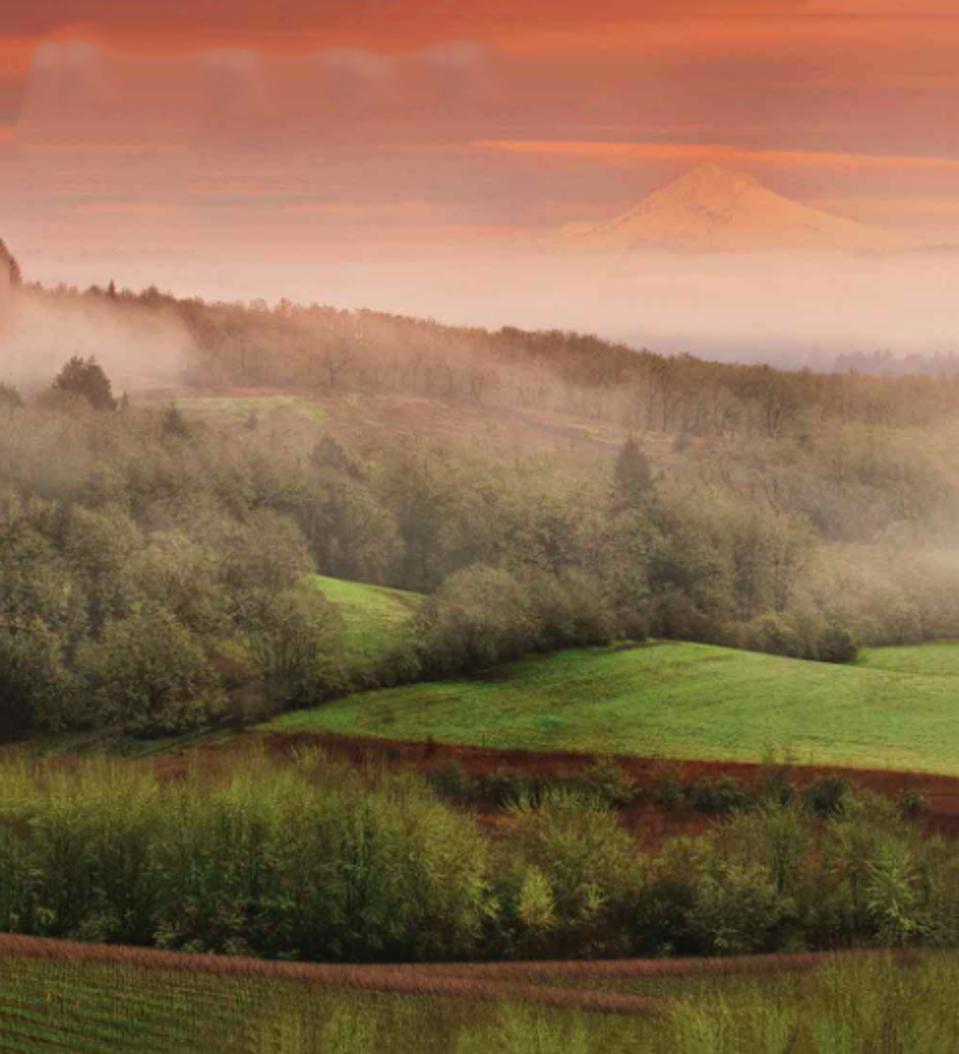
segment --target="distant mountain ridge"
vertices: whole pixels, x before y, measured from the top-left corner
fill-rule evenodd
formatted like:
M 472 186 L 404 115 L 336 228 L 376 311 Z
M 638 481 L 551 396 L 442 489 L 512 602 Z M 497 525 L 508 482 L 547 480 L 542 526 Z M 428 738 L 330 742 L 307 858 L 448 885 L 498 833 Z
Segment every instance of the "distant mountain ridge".
M 799 250 L 892 251 L 910 248 L 907 242 L 897 234 L 808 206 L 772 191 L 753 176 L 710 163 L 688 171 L 623 214 L 603 222 L 567 224 L 562 233 L 572 243 L 601 249 L 620 250 L 662 249 L 693 252 L 736 252 L 785 249 Z

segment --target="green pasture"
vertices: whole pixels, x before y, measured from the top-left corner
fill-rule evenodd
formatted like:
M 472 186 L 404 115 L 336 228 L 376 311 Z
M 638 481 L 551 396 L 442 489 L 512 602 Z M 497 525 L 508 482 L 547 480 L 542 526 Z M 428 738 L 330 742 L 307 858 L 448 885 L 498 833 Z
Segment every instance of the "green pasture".
M 750 761 L 788 751 L 797 762 L 959 773 L 959 643 L 868 650 L 856 664 L 839 666 L 691 643 L 657 642 L 630 648 L 579 649 L 525 659 L 472 677 L 366 692 L 278 718 L 267 726 L 272 731 L 348 732 L 404 740 L 428 740 L 499 747 Z
M 422 598 L 418 594 L 317 575 L 313 579 L 316 587 L 340 612 L 344 621 L 346 654 L 350 663 L 367 666 L 382 657 L 397 640 L 400 632 L 418 606 Z

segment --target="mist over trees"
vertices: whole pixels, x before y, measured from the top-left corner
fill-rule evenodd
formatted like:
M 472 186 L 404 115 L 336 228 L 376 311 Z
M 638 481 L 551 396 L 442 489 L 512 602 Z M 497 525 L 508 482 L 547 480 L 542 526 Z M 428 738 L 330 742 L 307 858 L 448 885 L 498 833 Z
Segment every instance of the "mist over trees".
M 861 643 L 914 641 L 959 634 L 959 558 L 953 538 L 959 511 L 959 483 L 950 454 L 959 411 L 959 387 L 948 380 L 815 375 L 658 357 L 571 334 L 459 330 L 366 312 L 176 301 L 160 293 L 91 292 L 83 296 L 124 303 L 124 311 L 176 313 L 194 337 L 190 384 L 278 387 L 333 401 L 396 394 L 478 412 L 570 413 L 626 437 L 596 445 L 587 459 L 537 449 L 505 459 L 481 444 L 394 433 L 376 421 L 345 440 L 310 418 L 282 413 L 210 420 L 168 400 L 116 404 L 107 371 L 88 357 L 72 357 L 45 393 L 0 389 L 0 641 L 4 729 L 109 727 L 145 736 L 255 718 L 276 709 L 310 704 L 347 689 L 476 669 L 532 651 L 651 635 L 716 642 L 824 661 L 847 661 Z M 428 597 L 395 654 L 359 670 L 344 661 L 339 615 L 309 583 L 311 571 L 426 593 Z M 27 289 L 21 296 L 79 298 Z
M 20 295 L 40 303 L 85 304 L 110 307 L 126 319 L 169 320 L 189 335 L 192 348 L 182 369 L 183 382 L 193 386 L 300 389 L 328 395 L 406 393 L 478 407 L 553 410 L 609 423 L 638 433 L 646 429 L 693 437 L 780 439 L 848 425 L 903 429 L 954 419 L 959 411 L 959 376 L 874 376 L 866 371 L 835 374 L 779 371 L 769 366 L 709 362 L 689 355 L 665 356 L 563 330 L 529 332 L 511 327 L 495 330 L 441 325 L 431 320 L 281 301 L 273 308 L 262 301 L 240 304 L 176 298 L 151 288 L 140 293 L 102 289 L 45 291 L 31 286 Z M 110 361 L 97 357 L 112 374 L 135 349 L 117 348 Z
M 86 359 L 74 355 L 65 365 L 54 380 L 52 387 L 53 391 L 82 398 L 96 411 L 117 409 L 117 401 L 113 398 L 111 381 L 93 357 Z

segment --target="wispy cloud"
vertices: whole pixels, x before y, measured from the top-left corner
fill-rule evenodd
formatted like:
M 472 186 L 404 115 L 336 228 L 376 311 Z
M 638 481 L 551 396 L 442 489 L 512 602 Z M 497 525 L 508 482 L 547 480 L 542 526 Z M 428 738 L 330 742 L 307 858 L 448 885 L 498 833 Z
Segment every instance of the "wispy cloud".
M 876 168 L 959 169 L 959 158 L 927 156 L 887 155 L 792 149 L 755 149 L 720 143 L 613 142 L 550 140 L 478 140 L 472 145 L 482 150 L 548 157 L 567 157 L 604 162 L 652 161 L 662 162 L 681 161 L 692 163 L 711 161 L 767 167 L 802 168 Z
M 96 215 L 100 214 L 111 215 L 154 216 L 171 215 L 182 211 L 182 206 L 171 202 L 137 201 L 100 201 L 96 202 L 85 202 L 77 205 L 76 210 L 81 213 Z

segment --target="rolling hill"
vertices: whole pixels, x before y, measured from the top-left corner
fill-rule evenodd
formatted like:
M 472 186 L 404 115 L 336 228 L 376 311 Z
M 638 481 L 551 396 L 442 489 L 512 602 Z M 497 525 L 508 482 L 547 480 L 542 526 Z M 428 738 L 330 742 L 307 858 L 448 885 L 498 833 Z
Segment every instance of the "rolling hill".
M 473 678 L 419 684 L 359 694 L 310 710 L 286 714 L 263 727 L 268 731 L 349 733 L 397 739 L 476 744 L 489 747 L 559 750 L 756 762 L 773 753 L 789 751 L 798 762 L 959 774 L 959 643 L 871 650 L 856 665 L 838 666 L 690 643 L 659 642 L 640 647 L 573 650 L 514 663 Z
M 317 575 L 313 579 L 316 588 L 338 609 L 344 620 L 345 649 L 348 663 L 367 666 L 383 656 L 396 640 L 400 631 L 415 611 L 422 598 L 420 594 Z

